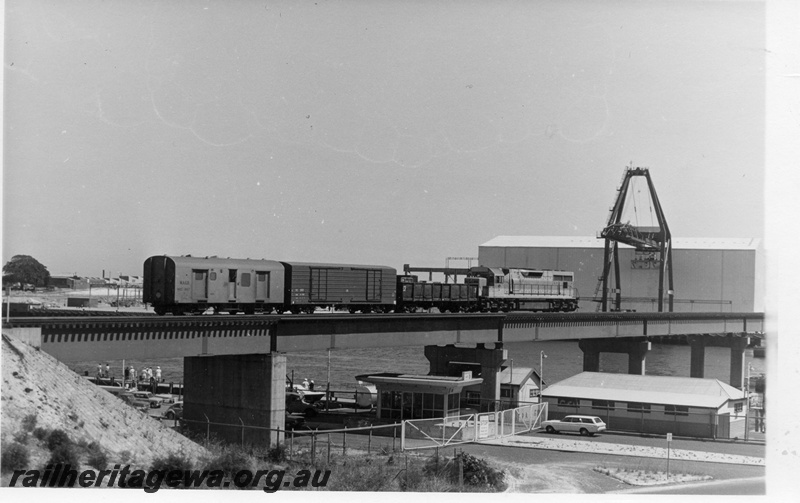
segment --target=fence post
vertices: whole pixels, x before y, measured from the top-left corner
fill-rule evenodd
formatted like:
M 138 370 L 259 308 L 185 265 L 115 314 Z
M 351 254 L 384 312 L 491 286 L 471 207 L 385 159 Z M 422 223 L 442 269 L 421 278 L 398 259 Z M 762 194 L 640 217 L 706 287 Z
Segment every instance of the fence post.
M 400 425 L 401 431 L 401 451 L 404 451 L 405 447 L 405 429 L 404 425 L 405 421 L 401 421 Z
M 238 417 L 239 420 L 242 426 L 241 439 L 241 443 L 242 449 L 244 446 L 244 439 L 245 429 L 244 424 L 240 417 Z M 271 437 L 271 432 L 270 435 Z M 279 443 L 279 438 L 278 441 Z
M 290 441 L 289 454 L 290 460 L 293 460 L 293 448 L 294 436 L 294 432 L 292 429 L 291 434 Z
M 207 434 L 206 439 L 207 445 L 210 441 L 210 421 L 206 414 L 204 412 L 203 414 L 206 419 L 207 423 Z
M 312 465 L 316 464 L 315 463 L 315 453 L 316 441 L 317 431 L 313 431 L 312 434 L 311 449 Z
M 371 427 L 369 431 L 368 442 L 368 455 L 371 454 L 371 449 L 372 431 L 373 431 Z
M 343 455 L 346 455 L 346 433 L 347 427 L 345 424 L 344 428 L 343 437 Z
M 396 452 L 396 439 L 397 427 L 397 423 L 395 423 L 395 425 L 393 428 L 393 437 L 392 448 L 392 452 Z
M 331 452 L 331 440 L 330 433 L 328 433 L 327 436 L 327 463 L 330 464 Z

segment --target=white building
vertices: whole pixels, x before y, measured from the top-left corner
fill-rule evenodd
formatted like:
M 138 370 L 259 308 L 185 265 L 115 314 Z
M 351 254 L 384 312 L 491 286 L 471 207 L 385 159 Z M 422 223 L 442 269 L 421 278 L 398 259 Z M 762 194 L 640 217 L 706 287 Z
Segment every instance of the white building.
M 542 394 L 549 407 L 548 419 L 559 419 L 570 414 L 580 414 L 598 416 L 605 421 L 609 430 L 634 431 L 642 433 L 661 434 L 672 433 L 676 435 L 713 438 L 744 438 L 747 408 L 746 393 L 716 379 L 709 379 L 668 376 L 656 376 L 589 372 L 583 372 L 547 387 Z

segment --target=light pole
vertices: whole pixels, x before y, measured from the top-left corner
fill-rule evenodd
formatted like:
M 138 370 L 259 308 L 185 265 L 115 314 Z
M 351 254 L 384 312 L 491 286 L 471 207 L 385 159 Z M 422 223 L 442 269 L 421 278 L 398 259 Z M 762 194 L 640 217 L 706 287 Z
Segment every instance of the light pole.
M 548 357 L 547 356 L 544 352 L 545 351 L 540 351 L 540 404 L 542 400 L 542 394 L 544 390 L 545 384 L 544 386 L 543 371 L 543 359 Z

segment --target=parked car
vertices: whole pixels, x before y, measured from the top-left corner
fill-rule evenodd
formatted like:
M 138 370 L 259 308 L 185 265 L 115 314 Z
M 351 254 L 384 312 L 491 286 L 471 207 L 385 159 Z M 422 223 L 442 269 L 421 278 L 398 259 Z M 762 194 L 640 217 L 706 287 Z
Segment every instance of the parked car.
M 182 419 L 183 409 L 183 401 L 179 401 L 169 406 L 163 417 L 170 420 Z
M 163 400 L 150 392 L 140 391 L 136 391 L 132 394 L 138 399 L 143 400 L 147 400 L 150 408 L 160 408 L 162 404 Z
M 133 392 L 123 392 L 117 396 L 126 403 L 137 409 L 141 410 L 146 413 L 150 407 L 150 402 L 148 399 L 144 399 L 136 397 Z
M 182 400 L 179 395 L 169 394 L 156 394 L 155 397 L 161 399 L 163 405 L 170 405 Z
M 286 392 L 286 404 L 285 409 L 288 414 L 301 414 L 307 417 L 317 416 L 318 412 L 314 405 L 305 400 L 298 392 Z
M 285 417 L 285 430 L 295 430 L 300 429 L 306 427 L 305 420 L 305 416 L 298 414 L 291 414 L 287 413 Z
M 552 420 L 544 421 L 542 425 L 547 433 L 573 432 L 585 436 L 592 436 L 597 433 L 605 430 L 606 426 L 602 419 L 596 416 L 574 415 L 569 415 L 559 420 Z

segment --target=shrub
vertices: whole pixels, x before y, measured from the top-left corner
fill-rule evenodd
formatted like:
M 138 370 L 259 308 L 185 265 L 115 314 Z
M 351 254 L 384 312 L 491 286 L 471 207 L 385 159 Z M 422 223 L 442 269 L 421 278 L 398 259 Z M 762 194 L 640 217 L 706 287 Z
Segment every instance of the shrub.
M 21 426 L 24 431 L 29 432 L 33 431 L 36 426 L 37 420 L 37 416 L 34 414 L 29 414 L 24 417 L 21 422 Z
M 92 442 L 88 447 L 87 463 L 94 468 L 99 470 L 103 470 L 107 468 L 108 464 L 108 456 L 96 442 Z
M 51 455 L 48 464 L 57 465 L 55 464 L 70 465 L 73 469 L 77 469 L 80 465 L 77 453 L 73 444 L 69 443 L 63 443 L 55 446 L 51 451 Z
M 181 454 L 173 452 L 164 457 L 155 458 L 151 466 L 151 470 L 161 470 L 170 471 L 172 470 L 187 471 L 192 469 L 192 463 Z
M 71 445 L 72 443 L 67 434 L 63 430 L 57 429 L 50 432 L 47 438 L 47 446 L 50 451 L 54 451 L 58 446 L 63 445 Z
M 474 488 L 478 488 L 499 491 L 504 491 L 507 486 L 505 479 L 505 473 L 495 469 L 484 460 L 461 451 L 448 466 L 447 472 L 449 480 L 456 485 L 459 481 L 459 469 L 463 469 L 463 484 Z
M 48 436 L 50 432 L 51 431 L 47 429 L 42 427 L 36 427 L 33 431 L 33 433 L 34 437 L 38 439 L 40 441 L 45 441 L 45 440 Z
M 284 444 L 277 443 L 275 446 L 270 448 L 267 453 L 267 459 L 271 462 L 276 463 L 280 463 L 286 459 L 287 450 Z
M 232 477 L 241 470 L 253 470 L 253 461 L 251 457 L 242 451 L 237 449 L 226 449 L 215 458 L 208 463 L 207 469 L 212 470 L 223 470 L 227 476 Z
M 11 472 L 15 470 L 26 469 L 29 463 L 29 456 L 27 447 L 17 442 L 14 442 L 9 445 L 2 448 L 2 454 L 0 460 L 0 469 L 4 472 Z

